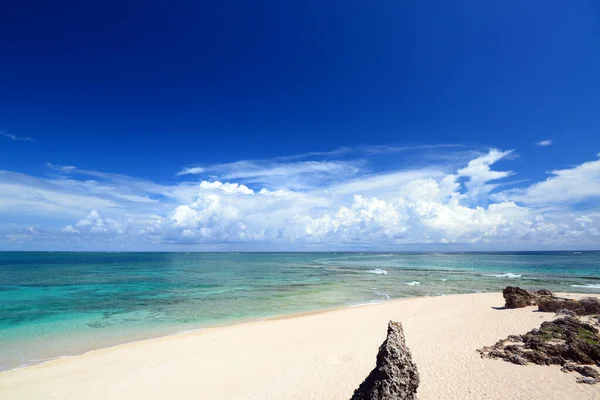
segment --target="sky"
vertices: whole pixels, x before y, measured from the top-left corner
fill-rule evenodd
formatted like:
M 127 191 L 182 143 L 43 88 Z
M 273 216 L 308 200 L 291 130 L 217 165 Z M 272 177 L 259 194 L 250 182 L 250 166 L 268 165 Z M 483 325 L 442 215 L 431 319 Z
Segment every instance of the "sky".
M 600 4 L 596 1 L 374 1 L 283 2 L 279 1 L 171 2 L 153 1 L 45 2 L 33 1 L 2 4 L 0 20 L 0 250 L 171 251 L 447 251 L 600 249 Z

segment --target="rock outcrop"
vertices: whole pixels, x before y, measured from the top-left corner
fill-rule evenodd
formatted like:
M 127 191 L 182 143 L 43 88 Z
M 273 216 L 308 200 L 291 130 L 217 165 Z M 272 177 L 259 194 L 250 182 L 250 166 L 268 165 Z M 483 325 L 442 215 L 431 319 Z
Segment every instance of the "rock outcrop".
M 380 347 L 377 355 L 376 366 L 354 393 L 351 400 L 417 400 L 416 394 L 419 383 L 419 376 L 416 365 L 413 363 L 411 353 L 406 345 L 402 325 L 398 322 L 390 321 L 388 325 L 387 337 Z
M 483 358 L 500 358 L 515 364 L 524 365 L 529 362 L 541 365 L 562 365 L 564 372 L 576 371 L 590 379 L 581 380 L 582 383 L 592 383 L 600 376 L 595 369 L 583 365 L 595 365 L 600 366 L 600 334 L 594 326 L 572 317 L 567 316 L 553 321 L 544 322 L 539 329 L 535 329 L 523 335 L 512 335 L 490 347 L 485 347 L 479 351 Z
M 505 300 L 505 308 L 512 309 L 517 308 L 521 308 L 538 304 L 542 299 L 550 298 L 554 298 L 554 294 L 550 290 L 542 289 L 535 292 L 536 293 L 517 287 L 507 286 L 503 291 L 503 296 Z
M 537 304 L 538 298 L 535 294 L 527 290 L 517 287 L 507 286 L 503 291 L 503 296 L 505 300 L 505 308 L 513 309 L 516 308 L 522 308 L 528 306 Z
M 584 298 L 580 300 L 553 298 L 542 298 L 538 303 L 538 310 L 544 312 L 552 312 L 564 314 L 570 314 L 568 311 L 580 316 L 589 315 L 600 314 L 600 300 L 596 298 Z
M 539 296 L 548 296 L 553 297 L 555 296 L 553 292 L 547 289 L 543 289 L 536 291 L 536 293 Z

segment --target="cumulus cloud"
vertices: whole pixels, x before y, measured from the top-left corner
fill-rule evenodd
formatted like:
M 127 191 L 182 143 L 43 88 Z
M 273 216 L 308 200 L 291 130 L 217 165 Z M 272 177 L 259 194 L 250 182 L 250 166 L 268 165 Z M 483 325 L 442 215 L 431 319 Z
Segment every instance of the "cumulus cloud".
M 500 161 L 507 161 L 512 152 L 493 149 L 475 155 L 456 166 L 456 157 L 452 162 L 373 173 L 364 160 L 301 162 L 239 162 L 213 169 L 216 174 L 230 177 L 225 179 L 202 175 L 201 182 L 181 182 L 176 185 L 164 185 L 121 175 L 52 166 L 61 173 L 58 178 L 42 179 L 0 170 L 0 211 L 8 224 L 13 215 L 54 216 L 64 222 L 55 234 L 76 243 L 106 243 L 116 237 L 114 243 L 146 243 L 154 249 L 167 249 L 174 244 L 187 246 L 216 244 L 253 246 L 260 243 L 272 249 L 303 249 L 311 246 L 356 248 L 377 248 L 407 244 L 442 244 L 457 243 L 479 245 L 493 243 L 506 246 L 545 243 L 555 245 L 597 243 L 600 229 L 600 207 L 595 199 L 600 198 L 600 160 L 552 171 L 546 180 L 516 189 L 500 189 L 515 172 L 497 166 Z M 15 232 L 12 237 L 36 237 L 32 232 Z M 575 205 L 587 201 L 585 208 Z
M 483 197 L 488 198 L 497 187 L 496 181 L 511 176 L 514 172 L 493 170 L 494 163 L 509 155 L 509 151 L 492 150 L 468 162 L 452 174 L 433 169 L 406 171 L 360 178 L 325 188 L 314 188 L 309 191 L 278 190 L 272 191 L 265 189 L 255 191 L 243 185 L 213 181 L 204 181 L 199 184 L 199 193 L 194 203 L 179 206 L 168 216 L 156 224 L 152 233 L 166 235 L 170 240 L 199 243 L 215 241 L 261 241 L 298 244 L 307 243 L 360 245 L 426 243 L 479 243 L 531 241 L 548 242 L 561 242 L 595 236 L 597 222 L 589 216 L 570 216 L 544 215 L 543 211 L 520 205 L 508 198 L 485 205 L 479 205 L 477 200 Z M 570 174 L 579 174 L 575 168 Z M 568 174 L 565 170 L 558 175 Z M 587 171 L 587 166 L 579 166 Z
M 76 222 L 75 226 L 69 225 L 65 226 L 61 231 L 65 233 L 78 234 L 116 234 L 120 235 L 125 233 L 127 227 L 127 223 L 120 222 L 110 218 L 104 218 L 93 208 L 88 215 Z
M 218 181 L 209 182 L 205 181 L 202 181 L 199 186 L 200 190 L 218 190 L 229 194 L 233 194 L 237 193 L 249 195 L 253 194 L 254 192 L 246 186 L 235 183 L 222 183 Z
M 547 139 L 535 143 L 536 146 L 544 147 L 548 147 L 548 146 L 552 145 L 553 141 L 551 139 Z

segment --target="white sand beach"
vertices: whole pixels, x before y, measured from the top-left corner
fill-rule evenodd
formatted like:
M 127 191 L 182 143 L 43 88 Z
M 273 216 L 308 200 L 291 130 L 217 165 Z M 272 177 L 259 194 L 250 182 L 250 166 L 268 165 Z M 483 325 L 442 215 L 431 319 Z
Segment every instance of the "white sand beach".
M 504 304 L 501 292 L 396 300 L 379 304 L 207 329 L 195 332 L 136 342 L 0 373 L 0 399 L 249 399 L 348 399 L 374 366 L 378 347 L 385 338 L 387 322 L 391 319 L 401 322 L 421 377 L 419 399 L 600 399 L 600 387 L 576 383 L 576 375 L 563 373 L 558 366 L 515 365 L 499 360 L 482 359 L 476 350 L 513 334 L 523 333 L 553 318 L 555 314 L 535 312 L 535 307 L 512 310 L 496 309 Z M 577 299 L 583 295 L 567 295 Z

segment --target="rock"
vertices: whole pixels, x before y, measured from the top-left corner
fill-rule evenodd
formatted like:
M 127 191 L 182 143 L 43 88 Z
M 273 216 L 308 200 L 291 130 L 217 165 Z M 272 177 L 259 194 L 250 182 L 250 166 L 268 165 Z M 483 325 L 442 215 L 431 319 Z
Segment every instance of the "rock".
M 562 366 L 561 371 L 566 373 L 570 372 L 574 372 L 577 365 L 569 362 L 570 363 L 566 363 Z
M 593 378 L 589 377 L 580 377 L 576 379 L 577 383 L 592 384 L 597 384 L 599 381 Z
M 599 381 L 600 381 L 600 374 L 598 371 L 591 367 L 587 366 L 579 366 L 575 368 L 575 371 L 586 377 L 590 377 Z
M 521 308 L 532 305 L 536 305 L 538 301 L 539 297 L 535 294 L 527 290 L 516 287 L 507 286 L 503 291 L 503 296 L 505 300 L 505 308 L 512 309 L 517 308 Z
M 555 296 L 553 292 L 547 289 L 542 289 L 537 291 L 536 290 L 536 294 L 540 296 L 548 296 L 553 297 Z
M 559 311 L 564 312 L 564 310 L 569 310 L 578 315 L 585 315 L 600 314 L 600 300 L 596 298 L 585 298 L 578 300 L 555 298 L 542 298 L 538 304 L 538 310 L 544 312 L 553 312 L 558 313 Z
M 565 309 L 561 309 L 557 311 L 556 314 L 561 315 L 567 316 L 574 317 L 577 315 L 574 311 Z
M 590 367 L 581 367 L 581 365 L 600 364 L 600 335 L 595 327 L 571 317 L 565 317 L 551 321 L 544 322 L 539 329 L 535 329 L 521 336 L 521 342 L 516 342 L 514 336 L 498 342 L 492 346 L 478 350 L 484 358 L 500 358 L 516 364 L 522 364 L 521 358 L 529 362 L 541 365 L 562 365 L 564 371 L 576 371 L 582 374 L 592 374 L 597 371 Z
M 514 364 L 521 365 L 525 365 L 527 364 L 527 360 L 523 358 L 523 357 L 519 355 L 513 354 L 508 357 L 507 360 L 508 361 Z
M 566 363 L 560 370 L 566 373 L 571 372 L 577 372 L 583 376 L 592 378 L 600 381 L 600 372 L 593 368 L 588 366 L 581 366 L 571 363 Z
M 406 345 L 402 327 L 399 322 L 390 321 L 388 325 L 387 337 L 380 347 L 377 355 L 376 366 L 354 393 L 351 400 L 417 400 L 416 394 L 419 383 L 419 376 L 416 365 L 413 363 L 410 351 Z

